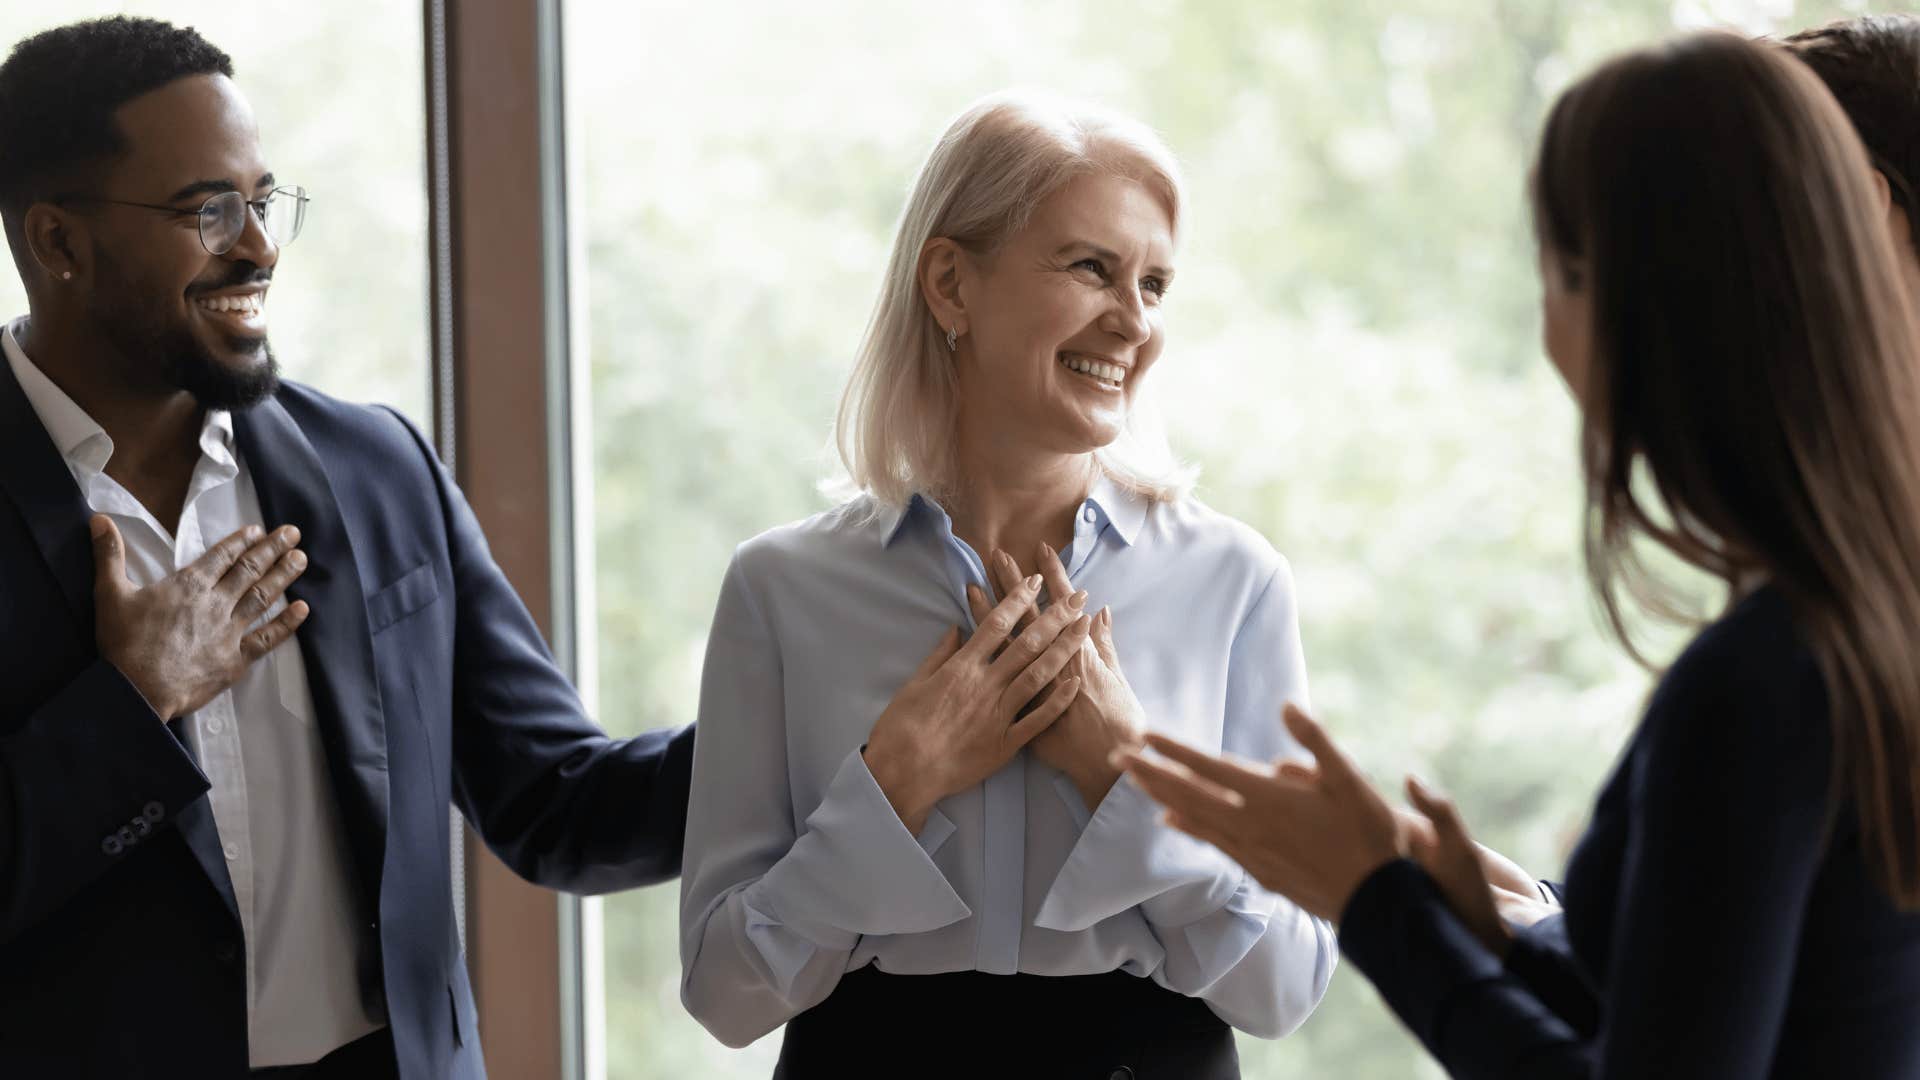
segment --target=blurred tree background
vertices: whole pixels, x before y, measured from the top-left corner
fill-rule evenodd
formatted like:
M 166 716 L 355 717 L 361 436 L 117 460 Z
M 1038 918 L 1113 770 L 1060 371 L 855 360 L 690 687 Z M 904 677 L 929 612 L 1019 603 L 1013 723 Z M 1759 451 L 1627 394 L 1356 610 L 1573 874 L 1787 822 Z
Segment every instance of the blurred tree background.
M 831 418 L 912 177 L 940 131 L 973 98 L 1008 86 L 1037 85 L 1120 108 L 1156 126 L 1184 162 L 1190 212 L 1154 390 L 1178 449 L 1202 465 L 1201 499 L 1260 528 L 1294 564 L 1316 709 L 1385 785 L 1413 769 L 1454 793 L 1482 838 L 1555 877 L 1650 682 L 1601 635 L 1579 563 L 1574 409 L 1539 352 L 1535 252 L 1522 191 L 1534 135 L 1554 92 L 1600 57 L 1688 26 L 1729 25 L 1758 34 L 1860 12 L 1867 4 L 1626 0 L 1127 0 L 1039 4 L 1010 0 L 938 5 L 862 0 L 750 5 L 573 0 L 566 8 L 570 108 L 590 319 L 600 706 L 607 724 L 627 732 L 692 719 L 705 631 L 734 544 L 821 508 Z M 621 1080 L 769 1076 L 778 1033 L 739 1053 L 724 1050 L 679 1008 L 674 888 L 661 888 L 606 901 L 606 985 L 610 1075 Z M 1284 1041 L 1241 1040 L 1248 1077 L 1410 1078 L 1440 1075 L 1355 971 L 1343 967 L 1317 1016 Z M 988 1018 L 963 1022 L 990 1039 Z
M 973 98 L 1009 86 L 1038 85 L 1123 109 L 1158 127 L 1185 165 L 1190 198 L 1166 354 L 1151 387 L 1179 450 L 1202 466 L 1201 499 L 1260 528 L 1294 564 L 1316 710 L 1386 786 L 1413 769 L 1455 794 L 1480 838 L 1555 876 L 1650 682 L 1600 634 L 1579 566 L 1574 410 L 1539 355 L 1534 250 L 1521 190 L 1534 134 L 1553 93 L 1599 57 L 1683 28 L 1722 24 L 1761 34 L 1886 6 L 1832 0 L 978 0 L 964 5 L 876 0 L 686 4 L 647 0 L 565 1 L 570 146 L 590 396 L 591 466 L 578 477 L 591 569 L 583 674 L 607 727 L 622 734 L 692 720 L 706 630 L 726 560 L 740 540 L 822 508 L 830 422 L 910 180 L 938 133 Z M 351 399 L 388 401 L 427 421 L 426 229 L 420 7 L 405 0 L 343 0 L 322 4 L 62 0 L 56 8 L 0 7 L 0 42 L 83 16 L 128 11 L 196 25 L 233 55 L 276 172 L 315 194 L 307 231 L 283 260 L 271 301 L 275 347 L 289 374 Z M 607 1071 L 616 1080 L 742 1080 L 770 1075 L 779 1035 L 727 1052 L 678 1005 L 677 888 L 666 885 L 604 902 Z M 1241 1042 L 1248 1077 L 1393 1079 L 1439 1075 L 1359 976 L 1343 967 L 1319 1012 L 1293 1037 Z M 17 281 L 0 273 L 0 312 L 25 311 Z

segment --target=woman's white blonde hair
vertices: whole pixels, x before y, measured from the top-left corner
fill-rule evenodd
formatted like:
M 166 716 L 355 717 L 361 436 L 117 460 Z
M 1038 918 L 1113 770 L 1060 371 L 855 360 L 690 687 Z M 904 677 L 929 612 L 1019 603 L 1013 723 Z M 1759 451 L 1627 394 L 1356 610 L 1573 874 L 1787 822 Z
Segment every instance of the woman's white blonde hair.
M 886 275 L 838 410 L 835 441 L 852 486 L 873 496 L 881 506 L 903 506 L 915 493 L 949 496 L 957 483 L 954 448 L 958 401 L 954 356 L 922 293 L 917 273 L 923 248 L 930 239 L 946 236 L 974 255 L 988 255 L 1024 226 L 1043 199 L 1077 176 L 1102 171 L 1143 183 L 1163 201 L 1178 237 L 1182 204 L 1182 182 L 1172 154 L 1151 128 L 1119 114 L 1034 93 L 1012 91 L 983 98 L 964 111 L 938 141 L 919 173 L 896 231 Z M 1143 388 L 1138 388 L 1121 437 L 1094 453 L 1095 465 L 1117 485 L 1154 501 L 1174 501 L 1191 491 L 1195 471 L 1176 460 Z

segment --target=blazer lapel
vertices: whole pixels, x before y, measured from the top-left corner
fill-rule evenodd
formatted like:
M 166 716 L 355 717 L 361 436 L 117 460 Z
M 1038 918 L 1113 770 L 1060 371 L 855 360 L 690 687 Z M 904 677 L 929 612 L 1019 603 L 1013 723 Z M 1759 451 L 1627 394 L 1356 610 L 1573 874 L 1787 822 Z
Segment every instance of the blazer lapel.
M 49 570 L 53 573 L 77 623 L 91 641 L 94 632 L 93 557 L 87 523 L 92 511 L 4 358 L 0 358 L 0 483 L 16 504 Z
M 234 417 L 236 440 L 253 480 L 267 528 L 291 523 L 302 531 L 301 547 L 309 556 L 309 567 L 287 594 L 307 602 L 311 613 L 296 635 L 308 675 L 330 773 L 369 913 L 377 911 L 389 810 L 388 752 L 363 588 L 347 528 L 318 453 L 280 402 L 271 399 Z
M 19 509 L 46 564 L 59 583 L 79 631 L 91 645 L 95 634 L 93 544 L 86 524 L 93 513 L 9 366 L 0 360 L 0 482 Z M 209 801 L 197 798 L 178 813 L 173 823 L 232 916 L 239 920 L 236 898 Z M 184 736 L 183 721 L 176 720 L 168 726 L 191 755 L 191 745 Z

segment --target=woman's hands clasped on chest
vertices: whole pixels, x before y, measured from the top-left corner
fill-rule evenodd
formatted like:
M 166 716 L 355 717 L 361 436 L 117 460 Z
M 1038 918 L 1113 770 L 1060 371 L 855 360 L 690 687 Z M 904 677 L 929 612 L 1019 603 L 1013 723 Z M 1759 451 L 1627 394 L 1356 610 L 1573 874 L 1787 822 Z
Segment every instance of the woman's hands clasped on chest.
M 1065 774 L 1076 787 L 1089 811 L 1096 810 L 1121 773 L 1110 763 L 1114 753 L 1139 747 L 1146 731 L 1144 711 L 1121 669 L 1113 639 L 1111 610 L 1103 609 L 1092 621 L 1091 634 L 1059 676 L 1053 694 L 1058 696 L 1068 680 L 1077 680 L 1077 692 L 1058 719 L 1030 744 L 1035 758 Z M 1064 606 L 1084 604 L 1085 594 L 1074 591 L 1064 566 L 1050 545 L 1039 548 L 1039 566 L 1049 600 L 1048 613 Z M 999 594 L 1009 600 L 1017 599 L 1024 584 L 1013 558 L 996 550 L 988 560 L 988 572 Z M 977 623 L 988 613 L 987 596 L 971 585 L 967 594 Z M 1030 606 L 1020 622 L 1041 628 L 1047 616 Z
M 962 646 L 958 629 L 950 630 L 881 714 L 863 751 L 870 772 L 907 828 L 917 835 L 936 801 L 984 781 L 1066 712 L 1080 691 L 1082 680 L 1061 673 L 1088 642 L 1092 621 L 1080 611 L 1084 601 L 1055 604 L 1014 638 L 1015 626 L 1038 599 L 1042 578 L 1036 574 L 1022 582 L 999 606 L 978 619 L 975 635 Z M 1029 711 L 1022 711 L 1042 691 L 1046 695 Z

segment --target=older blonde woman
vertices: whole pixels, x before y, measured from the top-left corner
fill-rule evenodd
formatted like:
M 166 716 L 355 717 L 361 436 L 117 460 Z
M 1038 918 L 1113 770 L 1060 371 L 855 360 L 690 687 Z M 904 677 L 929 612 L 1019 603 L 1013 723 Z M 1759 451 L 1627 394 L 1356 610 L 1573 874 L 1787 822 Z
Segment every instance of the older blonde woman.
M 1151 730 L 1244 756 L 1269 758 L 1292 749 L 1275 717 L 1284 702 L 1307 705 L 1289 568 L 1257 533 L 1194 502 L 1167 454 L 1133 419 L 1146 377 L 1167 344 L 1162 316 L 1180 220 L 1181 188 L 1171 155 L 1147 129 L 1122 118 L 1031 98 L 1003 96 L 979 103 L 954 122 L 921 170 L 899 228 L 885 282 L 840 414 L 839 443 L 859 498 L 741 545 L 724 582 L 706 660 L 682 893 L 683 1002 L 725 1044 L 743 1046 L 788 1022 L 778 1076 L 947 1075 L 1237 1077 L 1232 1027 L 1274 1038 L 1299 1025 L 1322 997 L 1337 956 L 1330 927 L 1263 889 L 1220 853 L 1162 825 L 1153 804 L 1108 762 Z

